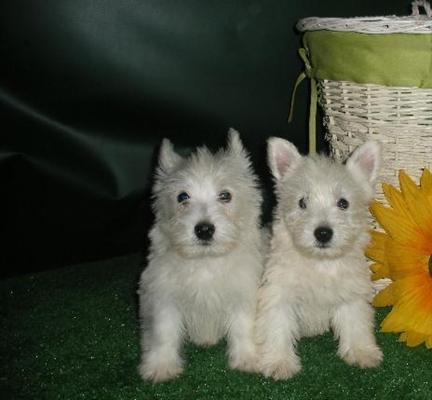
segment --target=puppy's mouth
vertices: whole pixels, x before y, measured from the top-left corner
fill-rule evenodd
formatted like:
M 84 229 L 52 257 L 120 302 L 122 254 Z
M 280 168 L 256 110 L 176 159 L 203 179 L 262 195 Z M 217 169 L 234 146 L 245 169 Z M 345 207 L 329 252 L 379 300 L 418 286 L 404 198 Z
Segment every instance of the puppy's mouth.
M 212 239 L 210 240 L 198 240 L 198 245 L 205 247 L 208 247 L 212 245 L 214 241 Z
M 326 249 L 331 248 L 331 243 L 325 243 L 317 242 L 316 244 L 315 242 L 315 247 L 319 249 Z

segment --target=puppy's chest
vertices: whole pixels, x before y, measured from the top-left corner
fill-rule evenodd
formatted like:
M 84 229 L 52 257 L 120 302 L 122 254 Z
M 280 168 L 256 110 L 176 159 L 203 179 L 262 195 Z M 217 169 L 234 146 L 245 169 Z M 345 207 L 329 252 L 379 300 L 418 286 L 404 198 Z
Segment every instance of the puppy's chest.
M 354 295 L 350 287 L 346 287 L 344 281 L 332 276 L 322 276 L 320 273 L 315 275 L 306 275 L 302 285 L 298 285 L 295 295 L 296 298 L 292 305 L 293 306 L 297 316 L 302 335 L 307 336 L 312 336 L 323 333 L 329 329 L 331 319 L 335 311 L 341 304 L 351 302 Z
M 229 295 L 230 290 L 229 285 L 229 281 L 226 277 L 223 270 L 214 269 L 206 267 L 201 268 L 192 269 L 185 274 L 177 283 L 177 297 L 179 304 L 183 305 L 183 308 L 187 310 L 198 309 L 202 311 L 215 312 L 223 309 L 224 301 Z
M 342 303 L 355 300 L 358 295 L 358 291 L 362 285 L 357 278 L 345 270 L 338 269 L 330 270 L 321 269 L 311 265 L 306 271 L 303 271 L 301 278 L 301 284 L 297 285 L 298 291 L 298 300 L 306 306 L 321 308 L 330 308 Z

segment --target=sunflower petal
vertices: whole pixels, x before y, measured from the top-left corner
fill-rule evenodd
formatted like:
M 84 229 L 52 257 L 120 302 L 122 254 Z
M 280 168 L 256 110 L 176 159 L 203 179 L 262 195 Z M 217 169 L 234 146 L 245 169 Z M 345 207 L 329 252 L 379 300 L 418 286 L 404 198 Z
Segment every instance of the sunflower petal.
M 399 176 L 401 191 L 408 207 L 410 213 L 413 219 L 422 232 L 428 236 L 432 236 L 432 209 L 427 196 L 403 170 L 401 170 Z
M 432 334 L 432 284 L 429 276 L 425 272 L 423 276 L 419 275 L 403 279 L 392 283 L 394 306 L 392 310 L 383 323 L 383 329 L 395 332 L 400 332 L 404 330 L 411 330 L 428 336 Z
M 408 347 L 415 347 L 421 344 L 425 341 L 427 337 L 423 334 L 413 331 L 407 331 L 406 343 Z
M 432 192 L 432 175 L 430 171 L 426 168 L 425 168 L 420 179 L 420 186 L 422 191 L 431 192 Z
M 394 213 L 392 209 L 388 207 L 384 207 L 381 203 L 374 201 L 370 207 L 371 212 L 380 224 L 391 237 L 391 238 L 400 243 L 407 244 L 415 248 L 420 248 L 424 247 L 424 238 L 419 228 L 406 219 Z
M 409 209 L 401 192 L 394 187 L 388 184 L 383 184 L 382 187 L 386 198 L 389 204 L 393 209 L 396 213 L 403 217 L 408 219 L 411 224 L 415 225 L 415 222 L 410 213 Z
M 394 306 L 390 312 L 386 317 L 381 324 L 381 332 L 404 332 L 407 328 L 406 320 L 407 316 L 403 313 L 401 313 L 398 307 Z
M 389 271 L 389 277 L 394 280 L 402 279 L 408 276 L 425 273 L 423 272 L 427 270 L 428 256 L 424 255 L 423 251 L 406 246 L 396 242 L 397 241 L 390 240 L 387 244 L 387 248 L 388 260 L 387 264 Z
M 388 237 L 388 235 L 382 232 L 375 231 L 371 231 L 371 241 L 365 252 L 366 256 L 375 261 L 382 263 L 384 263 L 386 259 L 385 246 L 386 241 Z
M 389 278 L 390 276 L 390 271 L 387 265 L 382 264 L 378 263 L 373 263 L 370 267 L 371 270 L 373 274 L 371 279 L 374 281 L 385 278 Z
M 390 283 L 389 285 L 376 294 L 373 300 L 373 305 L 376 307 L 385 307 L 391 305 L 393 305 L 395 301 L 393 290 L 393 283 Z
M 403 332 L 399 337 L 398 341 L 401 342 L 406 342 L 407 338 L 407 332 Z

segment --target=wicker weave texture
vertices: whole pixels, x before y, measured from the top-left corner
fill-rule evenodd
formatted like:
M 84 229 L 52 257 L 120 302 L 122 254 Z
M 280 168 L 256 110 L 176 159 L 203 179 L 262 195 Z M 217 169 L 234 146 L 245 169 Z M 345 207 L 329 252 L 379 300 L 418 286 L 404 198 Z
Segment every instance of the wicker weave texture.
M 419 34 L 423 33 L 428 34 L 432 33 L 432 8 L 428 0 L 414 0 L 411 4 L 412 12 L 410 16 L 405 16 L 401 17 L 397 16 L 367 17 L 343 18 L 323 18 L 311 17 L 300 20 L 296 27 L 301 32 L 307 31 L 324 30 L 347 32 L 382 34 L 397 33 L 415 33 Z
M 421 15 L 417 16 L 398 17 L 396 16 L 374 17 L 336 18 L 325 18 L 311 17 L 303 19 L 295 26 L 300 32 L 322 30 L 345 32 L 370 33 L 375 34 L 405 33 L 428 34 L 432 33 L 432 19 L 427 16 Z
M 418 179 L 424 167 L 432 168 L 432 89 L 427 89 L 392 87 L 368 84 L 357 84 L 352 82 L 323 80 L 318 82 L 318 100 L 324 112 L 324 122 L 332 155 L 337 159 L 344 159 L 359 145 L 368 140 L 378 140 L 383 144 L 384 150 L 383 154 L 384 160 L 381 172 L 380 180 L 398 186 L 398 169 L 405 169 L 412 176 Z M 378 199 L 383 200 L 382 188 L 378 187 Z

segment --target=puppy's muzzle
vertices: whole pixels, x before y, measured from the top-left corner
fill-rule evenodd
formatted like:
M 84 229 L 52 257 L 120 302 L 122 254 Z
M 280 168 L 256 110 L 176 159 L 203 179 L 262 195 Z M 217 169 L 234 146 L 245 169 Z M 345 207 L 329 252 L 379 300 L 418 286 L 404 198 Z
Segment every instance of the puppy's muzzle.
M 332 238 L 333 234 L 333 230 L 330 228 L 325 226 L 321 226 L 317 228 L 316 228 L 314 232 L 315 237 L 318 242 L 319 247 L 327 247 L 328 244 Z
M 213 224 L 206 222 L 200 222 L 195 226 L 194 230 L 196 237 L 205 243 L 207 243 L 212 240 L 215 232 L 215 227 Z

